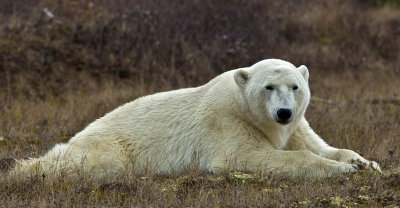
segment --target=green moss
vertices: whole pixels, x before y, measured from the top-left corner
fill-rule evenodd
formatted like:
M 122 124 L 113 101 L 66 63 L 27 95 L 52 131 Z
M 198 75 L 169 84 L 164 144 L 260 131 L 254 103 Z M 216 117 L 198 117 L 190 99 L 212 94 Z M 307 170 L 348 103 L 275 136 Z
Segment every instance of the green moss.
M 58 142 L 65 143 L 67 143 L 71 137 L 70 135 L 64 135 L 58 138 Z
M 0 136 L 0 145 L 6 145 L 7 143 L 6 139 L 5 138 Z
M 230 174 L 231 178 L 239 179 L 244 180 L 249 179 L 253 179 L 254 176 L 250 175 L 251 174 L 246 174 L 238 171 L 234 171 L 231 175 Z

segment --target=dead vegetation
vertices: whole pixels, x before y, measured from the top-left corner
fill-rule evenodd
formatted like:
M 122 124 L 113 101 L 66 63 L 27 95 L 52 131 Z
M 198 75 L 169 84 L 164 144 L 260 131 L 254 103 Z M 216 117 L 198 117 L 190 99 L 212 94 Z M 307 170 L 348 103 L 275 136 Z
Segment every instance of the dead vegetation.
M 74 10 L 62 1 L 0 1 L 0 158 L 21 158 L 40 156 L 56 143 L 64 142 L 99 116 L 134 98 L 159 91 L 200 85 L 224 71 L 248 65 L 267 57 L 282 58 L 299 65 L 306 64 L 311 72 L 310 84 L 313 97 L 306 116 L 315 130 L 331 145 L 352 149 L 382 164 L 383 176 L 364 172 L 321 180 L 284 181 L 255 174 L 234 173 L 223 176 L 215 176 L 194 171 L 175 177 L 139 176 L 126 176 L 107 181 L 94 182 L 82 177 L 72 181 L 64 179 L 49 183 L 40 176 L 28 182 L 0 180 L 0 206 L 10 207 L 108 206 L 161 206 L 246 207 L 250 206 L 291 207 L 365 207 L 400 205 L 400 160 L 399 156 L 400 134 L 400 10 L 393 6 L 374 7 L 373 1 L 342 0 L 324 1 L 245 1 L 241 0 L 227 1 L 147 1 L 143 0 L 93 1 L 90 8 L 82 1 L 78 1 L 79 11 Z M 5 170 L 12 162 L 8 159 L 0 161 L 0 169 Z M 53 14 L 52 18 L 42 11 L 45 7 Z

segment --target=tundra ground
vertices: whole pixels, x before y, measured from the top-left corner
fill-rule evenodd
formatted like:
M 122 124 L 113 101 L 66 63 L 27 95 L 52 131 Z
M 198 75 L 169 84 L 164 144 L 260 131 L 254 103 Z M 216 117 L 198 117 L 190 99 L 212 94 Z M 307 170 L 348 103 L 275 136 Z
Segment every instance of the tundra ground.
M 259 174 L 234 172 L 221 176 L 202 173 L 193 169 L 184 174 L 169 177 L 127 175 L 102 181 L 92 181 L 85 174 L 75 179 L 63 179 L 51 182 L 39 175 L 25 182 L 0 178 L 0 207 L 128 206 L 143 207 L 155 206 L 160 207 L 262 207 L 378 207 L 383 206 L 394 207 L 400 204 L 400 41 L 400 10 L 394 5 L 375 6 L 377 1 L 338 0 L 326 1 L 241 1 L 167 1 L 163 2 L 139 0 L 131 1 L 93 1 L 91 5 L 86 1 L 75 1 L 76 5 L 62 1 L 41 0 L 37 1 L 0 1 L 0 169 L 5 173 L 14 158 L 39 157 L 55 144 L 66 141 L 94 120 L 120 105 L 138 97 L 160 91 L 201 85 L 224 71 L 249 65 L 267 57 L 286 59 L 296 65 L 306 64 L 310 71 L 310 86 L 313 96 L 306 116 L 314 130 L 332 146 L 351 149 L 381 164 L 383 175 L 362 171 L 326 179 L 304 180 L 282 180 Z M 53 13 L 54 17 L 43 12 L 44 8 Z

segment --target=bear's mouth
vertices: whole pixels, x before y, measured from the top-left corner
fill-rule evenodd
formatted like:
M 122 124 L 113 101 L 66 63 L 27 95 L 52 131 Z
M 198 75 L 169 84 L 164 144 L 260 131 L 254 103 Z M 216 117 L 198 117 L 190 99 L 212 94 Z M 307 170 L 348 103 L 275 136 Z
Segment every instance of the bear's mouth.
M 286 121 L 281 120 L 277 120 L 278 123 L 284 125 L 288 124 L 292 121 L 288 120 L 284 120 Z

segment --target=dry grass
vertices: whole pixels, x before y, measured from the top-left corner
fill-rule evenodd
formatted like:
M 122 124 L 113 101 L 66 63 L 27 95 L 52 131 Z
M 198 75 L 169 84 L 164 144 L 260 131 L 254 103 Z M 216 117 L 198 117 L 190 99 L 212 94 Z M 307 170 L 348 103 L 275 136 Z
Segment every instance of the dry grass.
M 20 158 L 40 156 L 56 143 L 65 142 L 89 123 L 121 104 L 140 96 L 166 90 L 199 85 L 224 71 L 249 65 L 268 56 L 289 60 L 297 65 L 306 64 L 311 72 L 310 85 L 313 97 L 306 116 L 315 130 L 331 145 L 354 150 L 381 163 L 384 175 L 376 175 L 365 172 L 322 180 L 300 181 L 284 181 L 264 176 L 233 173 L 222 177 L 191 171 L 179 176 L 170 177 L 142 176 L 127 176 L 105 181 L 91 181 L 84 177 L 73 180 L 63 179 L 50 183 L 39 177 L 26 182 L 0 180 L 0 206 L 8 207 L 111 206 L 153 206 L 162 207 L 179 206 L 228 207 L 253 206 L 288 207 L 365 206 L 374 207 L 400 204 L 400 75 L 400 11 L 396 7 L 386 6 L 377 8 L 367 1 L 334 0 L 330 1 L 246 1 L 242 0 L 226 1 L 144 1 L 94 1 L 94 7 L 89 11 L 81 0 L 81 10 L 75 11 L 57 1 L 43 0 L 39 1 L 0 1 L 0 158 Z M 53 19 L 46 17 L 42 11 L 45 6 L 56 15 Z M 7 160 L 0 160 L 0 168 L 5 169 Z

